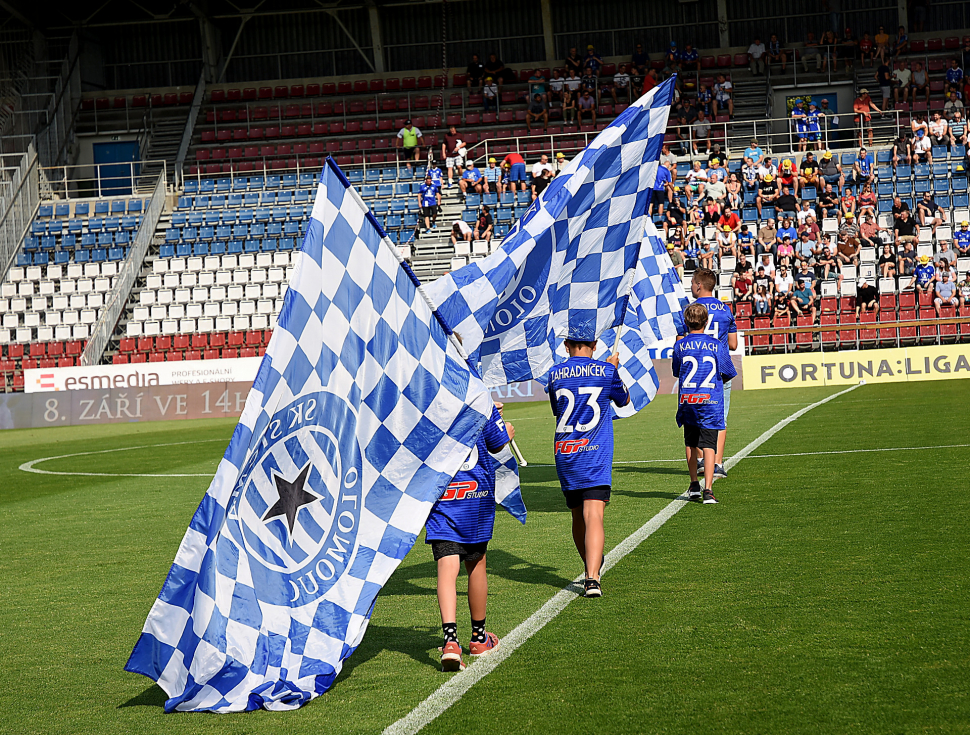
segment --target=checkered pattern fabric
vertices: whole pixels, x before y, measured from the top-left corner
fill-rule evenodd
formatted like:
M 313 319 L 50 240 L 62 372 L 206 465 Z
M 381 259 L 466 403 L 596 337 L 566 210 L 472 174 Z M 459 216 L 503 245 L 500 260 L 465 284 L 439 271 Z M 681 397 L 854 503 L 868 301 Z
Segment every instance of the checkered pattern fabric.
M 674 87 L 673 78 L 655 88 L 624 111 L 556 177 L 505 238 L 501 247 L 487 258 L 469 264 L 429 285 L 429 294 L 446 321 L 462 335 L 464 345 L 480 363 L 485 385 L 494 386 L 543 376 L 554 363 L 555 345 L 569 333 L 594 337 L 620 320 L 622 297 L 626 290 L 625 274 L 634 267 L 647 218 L 646 211 L 655 178 Z
M 327 690 L 362 639 L 379 590 L 414 543 L 432 507 L 471 450 L 492 409 L 489 394 L 439 324 L 413 276 L 405 270 L 362 200 L 331 161 L 321 176 L 311 220 L 279 320 L 239 422 L 215 476 L 184 537 L 174 563 L 125 669 L 154 678 L 170 697 L 165 710 L 229 712 L 263 708 L 277 710 L 296 708 Z
M 495 462 L 495 498 L 497 503 L 504 508 L 516 519 L 525 525 L 527 512 L 521 493 L 517 462 L 509 446 L 505 446 L 500 452 L 491 455 Z

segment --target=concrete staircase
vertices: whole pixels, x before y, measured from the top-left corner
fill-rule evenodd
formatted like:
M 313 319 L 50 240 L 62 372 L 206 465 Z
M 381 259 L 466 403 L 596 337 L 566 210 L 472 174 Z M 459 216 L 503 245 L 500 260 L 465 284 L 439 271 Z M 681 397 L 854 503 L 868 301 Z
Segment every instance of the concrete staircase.
M 175 165 L 179 148 L 191 108 L 187 106 L 154 110 L 150 122 L 149 144 L 144 159 L 149 161 L 142 170 L 142 181 L 155 181 L 162 169 L 161 161 L 165 161 L 168 183 L 174 183 L 175 175 Z

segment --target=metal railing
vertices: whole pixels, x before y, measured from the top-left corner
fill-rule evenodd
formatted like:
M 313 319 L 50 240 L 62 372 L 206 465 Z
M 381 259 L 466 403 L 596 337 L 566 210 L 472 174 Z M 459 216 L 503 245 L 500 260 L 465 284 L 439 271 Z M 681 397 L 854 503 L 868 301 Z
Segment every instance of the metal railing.
M 38 156 L 32 143 L 27 145 L 27 152 L 23 155 L 19 165 L 8 175 L 9 168 L 2 171 L 3 179 L 0 183 L 0 210 L 3 214 L 0 218 L 0 280 L 6 277 L 7 271 L 14 260 L 23 237 L 39 205 L 40 192 Z
M 128 256 L 115 280 L 109 300 L 92 330 L 92 334 L 80 358 L 80 365 L 98 365 L 108 344 L 134 284 L 141 272 L 144 259 L 153 240 L 154 234 L 165 203 L 167 176 L 164 168 L 158 177 L 150 200 Z
M 50 192 L 47 198 L 62 200 L 95 197 L 104 198 L 114 196 L 125 196 L 154 191 L 156 183 L 153 179 L 146 185 L 139 186 L 142 169 L 149 164 L 158 164 L 165 171 L 167 163 L 162 159 L 157 160 L 143 160 L 109 163 L 50 167 L 42 169 Z

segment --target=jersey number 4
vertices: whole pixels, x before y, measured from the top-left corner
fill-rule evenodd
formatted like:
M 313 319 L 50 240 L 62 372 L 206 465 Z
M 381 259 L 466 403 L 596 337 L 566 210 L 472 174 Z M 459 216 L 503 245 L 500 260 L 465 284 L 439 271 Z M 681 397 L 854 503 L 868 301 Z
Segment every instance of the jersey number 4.
M 569 389 L 557 389 L 557 395 L 566 399 L 566 404 L 556 428 L 556 433 L 571 433 L 575 431 L 585 432 L 594 429 L 601 420 L 601 410 L 598 404 L 599 397 L 603 389 L 599 387 L 586 387 L 578 389 L 580 396 L 586 395 L 586 405 L 593 410 L 593 418 L 587 423 L 578 423 L 574 426 L 568 423 L 573 414 L 577 399 Z
M 693 389 L 699 387 L 694 381 L 694 377 L 698 371 L 699 365 L 697 359 L 692 356 L 685 356 L 683 359 L 684 364 L 690 366 L 687 376 L 683 380 L 682 385 L 684 388 Z M 714 357 L 710 356 L 704 356 L 701 361 L 706 364 L 710 364 L 710 371 L 700 384 L 700 388 L 706 388 L 713 389 L 715 386 L 713 380 L 717 370 L 717 363 Z

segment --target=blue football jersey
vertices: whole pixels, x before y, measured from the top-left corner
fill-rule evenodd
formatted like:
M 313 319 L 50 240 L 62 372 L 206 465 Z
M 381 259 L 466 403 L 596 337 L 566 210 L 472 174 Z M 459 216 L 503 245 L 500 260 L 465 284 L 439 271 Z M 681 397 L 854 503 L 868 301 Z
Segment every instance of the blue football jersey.
M 422 207 L 433 207 L 437 206 L 437 194 L 438 188 L 432 183 L 431 185 L 425 184 L 421 186 L 419 194 Z
M 737 332 L 734 316 L 728 305 L 712 297 L 701 297 L 694 302 L 703 305 L 708 311 L 709 319 L 705 333 L 719 340 L 727 352 L 729 352 L 728 335 Z M 680 335 L 687 335 L 687 329 L 685 325 L 681 330 Z
M 557 419 L 555 434 L 555 463 L 563 491 L 584 489 L 611 484 L 613 453 L 612 401 L 621 407 L 629 401 L 629 395 L 616 369 L 612 364 L 584 357 L 572 357 L 550 369 L 548 387 L 552 410 Z
M 495 480 L 496 462 L 488 452 L 498 452 L 510 439 L 498 410 L 493 407 L 492 416 L 485 426 L 470 454 L 441 497 L 434 505 L 426 523 L 426 543 L 443 540 L 466 544 L 486 543 L 492 537 L 495 515 Z
M 707 429 L 725 430 L 723 395 L 723 383 L 737 374 L 727 349 L 720 341 L 706 334 L 691 334 L 674 344 L 671 373 L 679 380 L 679 396 L 677 416 L 678 426 L 689 425 Z
M 970 246 L 970 230 L 965 230 L 961 229 L 953 232 L 953 236 L 954 244 L 962 248 Z

